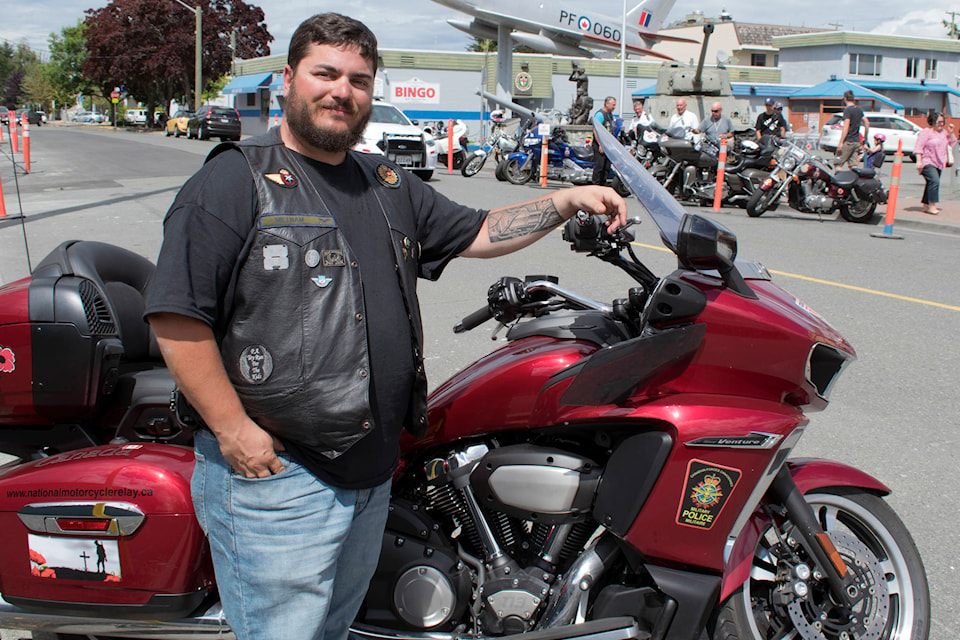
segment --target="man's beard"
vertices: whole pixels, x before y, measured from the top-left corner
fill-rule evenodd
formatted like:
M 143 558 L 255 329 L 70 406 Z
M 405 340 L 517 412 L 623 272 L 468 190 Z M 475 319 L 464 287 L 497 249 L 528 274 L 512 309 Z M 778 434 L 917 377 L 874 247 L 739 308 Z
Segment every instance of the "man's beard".
M 309 145 L 327 152 L 336 153 L 348 151 L 361 140 L 366 126 L 371 116 L 372 110 L 368 110 L 353 127 L 346 130 L 333 130 L 318 126 L 312 121 L 312 110 L 323 106 L 312 105 L 298 95 L 293 84 L 290 85 L 286 102 L 284 116 L 288 126 L 295 136 Z

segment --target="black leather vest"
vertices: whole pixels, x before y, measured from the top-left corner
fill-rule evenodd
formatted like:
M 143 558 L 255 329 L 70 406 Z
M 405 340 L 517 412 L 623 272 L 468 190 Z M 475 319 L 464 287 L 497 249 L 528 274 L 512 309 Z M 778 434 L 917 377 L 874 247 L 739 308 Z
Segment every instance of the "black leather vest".
M 248 161 L 258 192 L 259 212 L 246 244 L 248 251 L 240 260 L 232 313 L 221 341 L 221 354 L 228 374 L 249 416 L 271 433 L 336 459 L 374 427 L 369 395 L 370 367 L 359 265 L 318 193 L 296 158 L 282 143 L 278 127 L 263 136 L 217 146 L 207 160 L 228 148 L 238 148 Z M 351 152 L 368 184 L 368 200 L 378 206 L 390 231 L 398 279 L 414 339 L 413 367 L 416 377 L 404 427 L 419 437 L 426 429 L 426 381 L 422 355 L 423 335 L 416 289 L 418 270 L 417 213 L 412 206 L 405 175 L 382 157 Z

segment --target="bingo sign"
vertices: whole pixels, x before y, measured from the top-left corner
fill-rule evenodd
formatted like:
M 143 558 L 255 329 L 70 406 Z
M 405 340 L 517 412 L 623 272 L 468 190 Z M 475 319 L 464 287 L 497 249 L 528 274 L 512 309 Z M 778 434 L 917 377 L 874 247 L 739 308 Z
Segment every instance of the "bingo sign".
M 440 85 L 436 84 L 423 82 L 417 78 L 413 78 L 407 81 L 395 83 L 392 87 L 390 102 L 404 104 L 439 104 Z

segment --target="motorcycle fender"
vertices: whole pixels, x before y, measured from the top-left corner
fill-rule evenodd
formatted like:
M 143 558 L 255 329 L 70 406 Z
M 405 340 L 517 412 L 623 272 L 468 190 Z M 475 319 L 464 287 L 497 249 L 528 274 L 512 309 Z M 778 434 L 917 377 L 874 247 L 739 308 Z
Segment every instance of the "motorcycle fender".
M 831 460 L 808 458 L 798 458 L 787 461 L 787 465 L 800 491 L 805 494 L 827 487 L 848 487 L 865 489 L 881 495 L 887 495 L 892 492 L 887 486 L 869 474 L 848 465 Z M 753 559 L 753 554 L 760 536 L 766 527 L 768 520 L 765 514 L 757 510 L 738 536 L 734 545 L 727 558 L 724 570 L 720 601 L 722 602 L 745 583 L 749 577 Z

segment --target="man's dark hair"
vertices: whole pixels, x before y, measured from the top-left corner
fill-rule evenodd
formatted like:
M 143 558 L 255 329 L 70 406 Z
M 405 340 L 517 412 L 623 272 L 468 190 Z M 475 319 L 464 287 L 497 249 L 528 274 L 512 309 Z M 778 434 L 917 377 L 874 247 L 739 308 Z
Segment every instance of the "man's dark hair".
M 306 56 L 311 45 L 352 46 L 357 47 L 364 58 L 370 62 L 374 70 L 377 66 L 378 56 L 378 47 L 375 35 L 362 23 L 352 18 L 336 13 L 315 14 L 301 23 L 292 36 L 289 48 L 287 63 L 292 69 L 296 70 L 298 63 Z
M 848 90 L 844 92 L 843 96 L 844 100 L 851 102 L 855 100 L 853 92 L 850 90 Z

